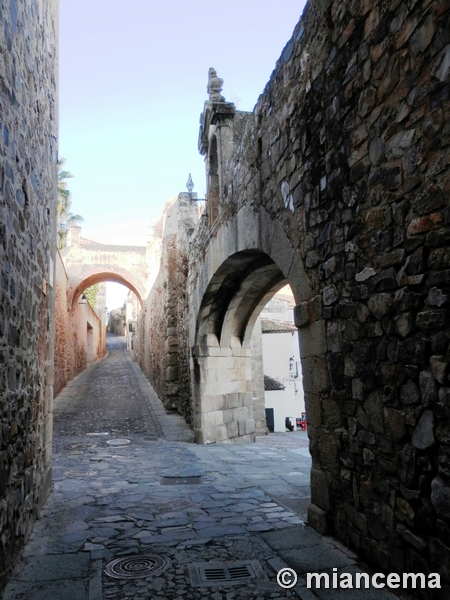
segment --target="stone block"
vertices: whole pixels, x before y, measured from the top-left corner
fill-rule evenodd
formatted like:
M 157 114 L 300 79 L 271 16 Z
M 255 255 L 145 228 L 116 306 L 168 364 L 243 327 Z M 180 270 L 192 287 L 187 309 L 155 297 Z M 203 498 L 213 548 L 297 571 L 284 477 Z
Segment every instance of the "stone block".
M 330 389 L 330 384 L 326 362 L 324 359 L 316 357 L 309 358 L 304 358 L 302 361 L 303 385 L 305 392 L 316 393 L 325 392 Z
M 216 410 L 216 395 L 206 395 L 206 393 L 202 395 L 201 404 L 201 410 L 203 414 L 208 414 L 213 411 Z
M 338 353 L 342 351 L 342 344 L 341 325 L 338 323 L 332 322 L 327 324 L 326 336 L 327 342 L 327 350 L 334 353 Z
M 314 468 L 311 468 L 311 502 L 322 509 L 326 511 L 330 510 L 330 497 L 329 488 L 326 476 L 324 472 Z
M 396 460 L 398 472 L 400 479 L 405 485 L 407 487 L 413 486 L 416 475 L 416 456 L 417 450 L 410 444 L 406 444 L 402 450 L 397 455 Z
M 416 323 L 417 327 L 418 327 L 427 334 L 434 332 L 443 331 L 441 330 L 445 329 L 448 321 L 448 312 L 444 309 L 438 310 L 440 309 L 431 310 L 431 309 L 424 312 L 417 313 Z
M 215 425 L 219 426 L 224 424 L 223 413 L 223 411 L 219 410 L 220 411 L 215 411 L 208 413 L 208 420 L 211 425 Z
M 223 425 L 220 425 L 216 426 L 216 439 L 218 442 L 227 440 L 228 438 L 228 431 L 226 425 L 221 424 Z
M 305 404 L 305 410 L 307 415 L 308 425 L 315 427 L 319 427 L 322 423 L 322 419 L 321 398 L 319 394 L 315 394 L 306 392 L 304 396 Z
M 425 410 L 422 415 L 417 425 L 412 438 L 412 445 L 419 450 L 424 450 L 434 445 L 435 441 L 434 430 L 434 413 L 430 410 Z
M 437 392 L 436 381 L 434 377 L 430 371 L 426 370 L 420 372 L 419 379 L 419 384 L 422 397 L 422 403 L 425 407 L 430 405 L 437 400 Z
M 226 422 L 227 433 L 227 437 L 230 439 L 237 437 L 239 434 L 238 424 L 236 421 Z
M 323 320 L 312 322 L 308 327 L 303 328 L 299 337 L 300 341 L 300 354 L 302 359 L 308 357 L 321 357 L 325 354 L 326 350 L 325 323 Z
M 380 294 L 375 294 L 370 297 L 368 303 L 368 307 L 370 311 L 378 320 L 382 320 L 386 316 L 392 313 L 394 306 L 394 299 L 392 294 L 388 293 L 378 293 Z
M 233 411 L 229 409 L 223 411 L 223 422 L 224 424 L 228 424 L 232 422 L 233 418 Z
M 448 521 L 450 518 L 450 486 L 446 483 L 442 477 L 438 475 L 433 480 L 431 486 L 431 501 L 434 509 L 441 518 Z
M 217 384 L 216 388 L 216 392 L 224 394 L 228 396 L 230 394 L 241 392 L 242 388 L 246 388 L 245 382 L 241 382 L 236 376 L 236 371 L 230 369 L 221 373 L 221 380 Z
M 399 411 L 392 408 L 385 408 L 384 413 L 385 425 L 388 432 L 394 441 L 397 442 L 404 438 L 407 432 L 406 428 L 405 419 L 406 413 L 403 411 Z
M 430 364 L 432 373 L 434 377 L 439 383 L 444 384 L 449 366 L 449 361 L 443 356 L 439 355 L 435 355 L 430 357 Z
M 226 394 L 227 402 L 227 408 L 229 409 L 238 408 L 240 405 L 240 395 L 241 394 L 237 393 Z
M 205 444 L 216 443 L 218 440 L 217 431 L 216 427 L 211 426 L 209 427 L 202 427 L 202 429 L 199 429 L 194 432 L 195 434 L 196 443 L 201 444 Z
M 435 307 L 439 307 L 439 308 L 448 304 L 449 296 L 443 293 L 439 288 L 434 287 L 431 288 L 427 297 L 425 301 L 425 306 Z
M 323 303 L 322 296 L 318 295 L 311 299 L 301 303 L 294 308 L 294 322 L 297 327 L 301 327 L 307 324 L 318 320 L 322 317 Z
M 338 300 L 339 294 L 337 288 L 333 284 L 324 288 L 322 295 L 323 305 L 325 306 L 329 306 L 333 304 Z
M 408 501 L 402 498 L 396 498 L 396 508 L 395 515 L 398 520 L 405 523 L 410 526 L 413 526 L 414 524 L 415 511 L 411 505 Z
M 327 513 L 319 507 L 313 504 L 308 505 L 308 524 L 315 530 L 322 535 L 326 535 L 328 532 Z
M 253 407 L 253 397 L 252 392 L 243 392 L 238 394 L 239 400 L 239 406 L 246 407 L 250 409 L 254 408 Z
M 168 382 L 177 381 L 179 376 L 179 370 L 178 366 L 170 366 L 166 368 L 165 373 L 165 381 Z
M 233 420 L 238 421 L 244 421 L 249 418 L 249 408 L 247 407 L 238 407 L 240 408 L 233 409 L 232 413 L 233 415 Z
M 420 391 L 417 385 L 410 379 L 400 388 L 400 398 L 401 402 L 405 405 L 414 405 L 419 403 L 421 399 Z
M 245 424 L 245 435 L 249 435 L 254 434 L 255 430 L 255 420 L 253 419 L 246 419 Z

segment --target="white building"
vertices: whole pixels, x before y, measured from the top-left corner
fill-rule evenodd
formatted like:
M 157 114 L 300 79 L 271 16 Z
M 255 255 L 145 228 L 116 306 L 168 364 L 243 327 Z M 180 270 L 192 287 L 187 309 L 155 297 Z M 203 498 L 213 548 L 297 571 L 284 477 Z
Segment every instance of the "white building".
M 301 421 L 305 418 L 304 396 L 303 391 L 299 346 L 298 331 L 293 322 L 292 303 L 289 297 L 276 297 L 267 305 L 261 315 L 262 347 L 265 391 L 265 403 L 267 427 L 276 432 L 286 432 L 286 418 L 294 429 L 300 429 L 302 425 Z M 287 320 L 279 320 L 279 317 L 287 317 Z

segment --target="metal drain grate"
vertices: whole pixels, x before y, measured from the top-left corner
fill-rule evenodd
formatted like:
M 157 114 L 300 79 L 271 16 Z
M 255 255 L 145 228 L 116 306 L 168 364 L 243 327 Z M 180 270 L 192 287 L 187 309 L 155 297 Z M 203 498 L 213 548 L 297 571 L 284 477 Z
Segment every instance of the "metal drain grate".
M 201 476 L 190 476 L 188 477 L 163 477 L 161 483 L 163 485 L 192 485 L 201 483 Z
M 122 446 L 130 444 L 131 442 L 130 440 L 126 439 L 116 438 L 118 439 L 111 439 L 106 441 L 106 443 L 112 446 Z
M 171 562 L 169 558 L 156 555 L 145 555 L 141 556 L 133 556 L 114 560 L 107 564 L 104 573 L 110 577 L 117 579 L 128 579 L 145 578 L 151 576 L 158 575 L 167 569 L 171 566 Z
M 90 470 L 92 471 L 75 471 L 65 472 L 65 475 L 69 477 L 92 477 L 98 475 L 98 471 L 94 470 Z
M 190 580 L 193 587 L 207 587 L 238 584 L 244 582 L 256 579 L 260 580 L 267 580 L 267 577 L 262 568 L 261 564 L 256 560 L 228 563 L 195 563 L 188 566 Z

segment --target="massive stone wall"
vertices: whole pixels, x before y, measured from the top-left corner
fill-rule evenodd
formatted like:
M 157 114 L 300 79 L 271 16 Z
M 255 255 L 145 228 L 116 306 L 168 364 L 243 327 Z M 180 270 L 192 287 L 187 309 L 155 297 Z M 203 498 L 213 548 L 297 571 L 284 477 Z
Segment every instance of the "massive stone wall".
M 57 49 L 57 2 L 52 0 L 2 0 L 0 4 L 0 261 L 1 265 L 0 362 L 0 589 L 4 583 L 14 560 L 28 535 L 50 488 L 51 480 L 51 434 L 53 367 L 53 350 L 54 266 L 56 247 L 57 88 L 56 83 Z
M 274 257 L 277 244 L 265 241 L 269 219 L 278 224 L 291 250 L 277 262 L 295 292 L 296 323 L 300 330 L 305 396 L 313 465 L 310 523 L 322 532 L 331 532 L 388 571 L 438 571 L 446 588 L 435 597 L 448 597 L 450 581 L 450 419 L 449 345 L 450 243 L 449 172 L 450 150 L 450 3 L 446 0 L 310 0 L 239 140 L 234 137 L 234 152 L 221 176 L 219 206 L 213 223 L 203 223 L 191 248 L 192 313 L 201 318 L 202 305 L 196 289 L 208 289 L 202 278 L 209 267 L 200 264 L 204 256 L 217 270 L 230 252 L 244 249 L 246 242 Z M 212 336 L 206 332 L 202 351 L 211 365 Z M 194 389 L 199 404 L 199 431 L 205 422 L 202 394 Z M 213 414 L 226 436 L 224 419 L 216 405 Z M 210 305 L 223 277 L 208 288 Z M 304 272 L 304 289 L 290 274 Z M 233 241 L 223 244 L 225 227 Z M 214 125 L 220 130 L 220 109 Z M 259 237 L 248 228 L 259 228 Z
M 148 293 L 144 309 L 139 313 L 132 355 L 148 377 L 167 410 L 179 411 L 189 423 L 192 418 L 190 375 L 190 365 L 187 272 L 188 265 L 187 258 L 188 241 L 198 223 L 198 208 L 195 201 L 190 201 L 188 193 L 181 193 L 177 198 L 168 202 L 159 221 L 155 226 L 153 236 L 147 248 L 147 261 L 149 273 L 147 284 Z

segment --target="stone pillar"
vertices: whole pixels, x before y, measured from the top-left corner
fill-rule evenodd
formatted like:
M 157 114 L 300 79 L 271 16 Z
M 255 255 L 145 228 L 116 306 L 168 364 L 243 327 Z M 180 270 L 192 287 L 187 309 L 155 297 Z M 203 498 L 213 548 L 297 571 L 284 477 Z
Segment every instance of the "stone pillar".
M 253 386 L 252 391 L 253 411 L 255 422 L 255 435 L 268 435 L 268 429 L 266 424 L 265 405 L 264 375 L 263 362 L 262 342 L 261 323 L 261 319 L 259 316 L 254 326 L 251 343 L 252 365 L 252 376 Z
M 243 348 L 238 338 L 232 338 L 231 347 L 220 347 L 215 334 L 207 334 L 206 339 L 201 340 L 199 346 L 196 350 L 196 357 L 199 373 L 199 381 L 194 389 L 196 396 L 194 419 L 194 429 L 197 442 L 204 444 L 218 442 L 250 442 L 255 440 L 255 421 L 253 407 L 251 350 Z

